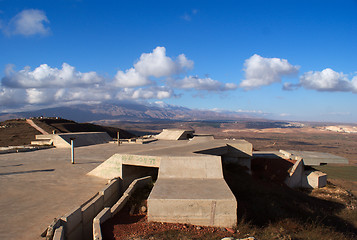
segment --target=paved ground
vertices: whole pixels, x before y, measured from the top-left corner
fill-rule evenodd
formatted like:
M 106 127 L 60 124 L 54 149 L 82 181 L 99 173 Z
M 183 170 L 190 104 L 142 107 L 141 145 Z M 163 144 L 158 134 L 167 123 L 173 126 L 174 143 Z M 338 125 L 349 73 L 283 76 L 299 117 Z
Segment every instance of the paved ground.
M 1 191 L 0 198 L 0 239 L 39 239 L 39 235 L 54 218 L 63 215 L 83 203 L 97 192 L 103 188 L 107 181 L 96 177 L 87 176 L 86 173 L 90 171 L 114 154 L 119 152 L 120 147 L 115 144 L 102 144 L 98 145 L 76 148 L 75 152 L 76 162 L 73 166 L 70 162 L 70 149 L 49 149 L 30 152 L 5 154 L 0 154 L 0 187 Z

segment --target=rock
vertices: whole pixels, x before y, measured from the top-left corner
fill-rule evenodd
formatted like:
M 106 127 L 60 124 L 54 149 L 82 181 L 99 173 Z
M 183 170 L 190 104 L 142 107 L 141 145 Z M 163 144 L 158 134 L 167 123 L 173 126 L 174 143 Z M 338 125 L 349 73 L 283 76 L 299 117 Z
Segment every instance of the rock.
M 203 228 L 199 226 L 196 227 L 197 230 L 201 230 Z
M 141 213 L 145 213 L 147 210 L 146 206 L 141 206 L 140 211 Z
M 235 230 L 231 228 L 225 228 L 228 232 L 233 233 L 235 233 Z

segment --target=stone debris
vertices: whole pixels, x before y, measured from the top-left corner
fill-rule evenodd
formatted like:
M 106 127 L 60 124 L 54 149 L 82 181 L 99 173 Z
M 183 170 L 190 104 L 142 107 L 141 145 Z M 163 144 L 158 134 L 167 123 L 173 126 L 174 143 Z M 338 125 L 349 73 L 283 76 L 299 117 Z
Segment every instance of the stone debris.
M 253 237 L 241 238 L 237 239 L 233 237 L 227 237 L 220 239 L 223 240 L 257 240 Z

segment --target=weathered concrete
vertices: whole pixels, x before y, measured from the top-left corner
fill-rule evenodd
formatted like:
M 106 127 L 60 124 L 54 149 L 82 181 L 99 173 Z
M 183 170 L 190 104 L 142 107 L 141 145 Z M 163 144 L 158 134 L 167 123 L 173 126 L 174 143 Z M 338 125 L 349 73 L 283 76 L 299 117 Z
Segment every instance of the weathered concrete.
M 339 164 L 347 164 L 349 163 L 347 159 L 342 157 L 337 156 L 329 153 L 318 152 L 310 151 L 305 151 L 285 150 L 280 150 L 280 154 L 281 152 L 285 157 L 290 158 L 296 160 L 301 157 L 304 161 L 305 166 L 317 166 L 323 164 L 332 164 L 330 163 Z
M 223 175 L 221 161 L 221 157 L 217 156 L 211 156 L 171 157 L 162 158 L 159 170 L 159 176 L 148 199 L 148 221 L 157 221 L 187 223 L 206 226 L 231 227 L 235 225 L 237 221 L 237 214 L 236 216 L 237 204 L 236 199 L 223 179 Z
M 93 239 L 96 240 L 100 240 L 104 239 L 102 237 L 101 229 L 100 225 L 110 218 L 111 218 L 111 214 L 110 209 L 109 207 L 105 207 L 93 220 L 93 226 L 92 224 L 93 233 Z
M 65 238 L 64 228 L 65 227 L 61 226 L 55 230 L 53 240 L 64 240 Z
M 74 142 L 74 146 L 77 147 L 93 145 L 107 143 L 112 139 L 107 133 L 103 132 L 77 132 L 75 133 L 66 133 L 54 134 L 40 135 L 36 135 L 36 140 L 46 140 L 50 141 L 52 140 L 54 146 L 58 148 L 70 148 L 71 146 L 71 138 L 75 139 Z
M 304 172 L 304 175 L 302 183 L 302 187 L 307 188 L 319 188 L 323 187 L 327 185 L 327 174 L 324 173 L 319 171 L 308 170 Z
M 159 178 L 154 187 L 148 199 L 148 221 L 187 223 L 206 226 L 231 227 L 235 225 L 237 221 L 237 217 L 236 213 L 237 205 L 236 199 L 223 179 L 161 179 Z
M 123 168 L 127 165 L 135 166 L 152 167 L 157 168 L 160 166 L 161 156 L 154 156 L 127 154 L 115 154 L 95 169 L 88 173 L 88 175 L 95 176 L 107 179 L 118 178 L 123 178 Z
M 285 183 L 288 187 L 293 188 L 298 188 L 302 187 L 302 184 L 304 172 L 304 163 L 302 159 L 301 159 L 297 161 L 290 170 L 289 172 L 289 176 L 286 178 Z
M 76 148 L 76 164 L 70 164 L 70 149 L 58 149 L 54 148 L 36 151 L 5 154 L 0 154 L 0 187 L 1 191 L 0 198 L 0 207 L 1 211 L 0 226 L 0 239 L 40 239 L 39 235 L 47 228 L 48 224 L 52 222 L 53 218 L 61 216 L 79 206 L 93 196 L 106 185 L 107 180 L 85 175 L 90 171 L 118 151 L 119 146 L 111 144 L 96 145 Z
M 174 129 L 163 129 L 163 131 L 159 134 L 155 136 L 155 138 L 163 140 L 187 140 L 188 138 L 192 138 L 193 136 L 194 131 L 192 130 Z

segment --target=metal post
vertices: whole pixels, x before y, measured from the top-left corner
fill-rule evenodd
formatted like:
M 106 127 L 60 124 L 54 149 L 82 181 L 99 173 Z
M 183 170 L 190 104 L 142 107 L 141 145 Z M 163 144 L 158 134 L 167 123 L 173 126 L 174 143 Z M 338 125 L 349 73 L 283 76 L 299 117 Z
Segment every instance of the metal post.
M 71 163 L 74 164 L 75 163 L 74 158 L 74 138 L 69 139 L 71 140 Z
M 118 147 L 120 144 L 120 134 L 121 133 L 117 132 L 117 141 Z

